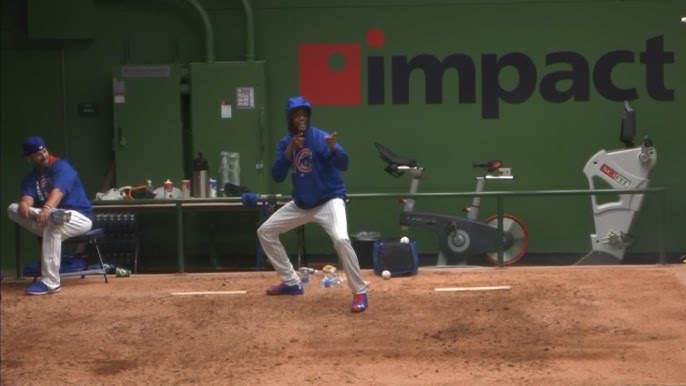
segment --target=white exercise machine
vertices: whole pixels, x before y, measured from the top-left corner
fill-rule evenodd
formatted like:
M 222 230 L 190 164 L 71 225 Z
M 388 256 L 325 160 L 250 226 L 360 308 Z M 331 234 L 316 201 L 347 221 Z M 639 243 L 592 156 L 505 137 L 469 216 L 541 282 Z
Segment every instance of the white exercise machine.
M 635 111 L 629 103 L 624 102 L 624 113 L 620 130 L 620 140 L 625 144 L 627 148 L 609 151 L 601 150 L 592 156 L 586 164 L 583 171 L 587 178 L 590 189 L 596 189 L 594 179 L 598 178 L 607 183 L 611 189 L 643 189 L 648 187 L 650 174 L 656 163 L 657 155 L 652 140 L 644 136 L 642 145 L 634 147 L 633 140 L 635 133 Z M 635 237 L 629 233 L 635 216 L 640 209 L 644 198 L 644 194 L 619 194 L 616 202 L 599 203 L 595 195 L 591 195 L 591 201 L 593 212 L 595 228 L 595 233 L 590 235 L 592 250 L 576 263 L 580 265 L 601 264 L 619 264 L 623 259 L 627 249 Z

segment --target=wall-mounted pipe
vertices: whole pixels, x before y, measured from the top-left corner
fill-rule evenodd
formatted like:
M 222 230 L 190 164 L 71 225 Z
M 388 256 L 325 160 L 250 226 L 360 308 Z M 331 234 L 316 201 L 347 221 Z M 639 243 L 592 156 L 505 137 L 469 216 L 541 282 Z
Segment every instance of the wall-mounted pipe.
M 246 61 L 250 62 L 255 60 L 255 35 L 254 16 L 250 0 L 242 0 L 242 2 L 246 16 Z M 198 11 L 205 25 L 206 37 L 205 41 L 206 45 L 206 62 L 214 62 L 214 44 L 213 29 L 209 17 L 207 13 L 197 0 L 185 0 L 190 4 L 194 6 Z
M 205 26 L 205 43 L 206 50 L 205 62 L 214 62 L 214 44 L 213 31 L 212 27 L 211 22 L 207 13 L 197 0 L 186 0 L 187 2 L 195 7 L 199 13 L 202 19 Z
M 255 42 L 254 33 L 255 29 L 254 24 L 254 17 L 251 5 L 249 0 L 242 0 L 246 16 L 246 61 L 250 62 L 255 60 Z

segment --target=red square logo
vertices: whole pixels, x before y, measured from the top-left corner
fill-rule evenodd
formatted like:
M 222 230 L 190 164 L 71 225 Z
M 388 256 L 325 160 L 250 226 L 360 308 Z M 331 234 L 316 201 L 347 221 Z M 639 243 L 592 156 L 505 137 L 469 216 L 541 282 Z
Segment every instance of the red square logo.
M 361 64 L 360 43 L 338 43 L 336 44 L 300 44 L 298 48 L 299 86 L 299 94 L 305 97 L 314 105 L 361 105 Z M 342 57 L 344 63 L 341 69 L 332 69 L 330 63 L 331 59 L 341 59 L 335 56 Z

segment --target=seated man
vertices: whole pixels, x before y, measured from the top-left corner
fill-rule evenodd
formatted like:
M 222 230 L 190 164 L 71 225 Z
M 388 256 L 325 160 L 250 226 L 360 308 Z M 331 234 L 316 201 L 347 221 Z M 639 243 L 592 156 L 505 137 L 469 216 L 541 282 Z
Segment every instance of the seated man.
M 34 136 L 25 139 L 23 143 L 23 155 L 33 168 L 23 179 L 21 186 L 21 197 L 19 203 L 11 203 L 8 208 L 8 216 L 21 226 L 42 238 L 41 269 L 41 280 L 30 285 L 26 290 L 27 294 L 38 295 L 58 292 L 61 287 L 59 269 L 60 271 L 62 242 L 67 239 L 87 232 L 91 229 L 92 208 L 76 171 L 67 161 L 56 157 L 49 153 L 42 138 Z

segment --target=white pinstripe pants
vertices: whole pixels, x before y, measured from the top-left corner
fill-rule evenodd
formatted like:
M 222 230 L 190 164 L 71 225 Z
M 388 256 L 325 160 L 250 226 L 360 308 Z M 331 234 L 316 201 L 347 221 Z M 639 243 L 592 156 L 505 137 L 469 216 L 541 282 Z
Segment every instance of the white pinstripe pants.
M 88 232 L 92 226 L 92 221 L 88 218 L 77 211 L 65 210 L 71 214 L 70 222 L 56 225 L 48 221 L 47 225 L 43 226 L 32 220 L 20 217 L 18 213 L 19 204 L 15 203 L 11 203 L 7 210 L 10 219 L 36 235 L 42 237 L 42 243 L 41 266 L 42 271 L 40 280 L 50 289 L 54 289 L 60 286 L 60 277 L 59 272 L 61 261 L 61 256 L 62 242 L 67 239 Z M 29 208 L 33 213 L 40 214 L 40 208 Z
M 313 209 L 301 209 L 292 201 L 288 202 L 269 217 L 260 227 L 257 232 L 262 248 L 270 260 L 280 279 L 287 285 L 294 285 L 299 284 L 300 280 L 291 263 L 279 237 L 283 233 L 310 222 L 315 222 L 322 226 L 331 239 L 345 271 L 348 284 L 352 293 L 357 294 L 366 293 L 366 286 L 360 272 L 359 262 L 348 235 L 345 201 L 337 197 Z

